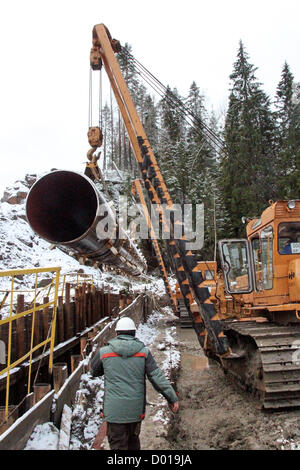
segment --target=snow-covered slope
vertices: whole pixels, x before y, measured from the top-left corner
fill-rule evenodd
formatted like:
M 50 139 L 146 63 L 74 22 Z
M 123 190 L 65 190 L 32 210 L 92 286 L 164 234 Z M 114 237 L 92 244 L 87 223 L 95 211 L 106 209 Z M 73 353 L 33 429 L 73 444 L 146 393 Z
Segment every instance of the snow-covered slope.
M 105 288 L 110 287 L 111 292 L 118 292 L 123 289 L 129 289 L 137 293 L 142 292 L 146 289 L 159 296 L 164 295 L 165 291 L 163 281 L 152 276 L 144 277 L 140 279 L 129 279 L 123 276 L 115 274 L 111 272 L 102 272 L 98 269 L 82 265 L 75 259 L 66 254 L 58 248 L 52 249 L 49 243 L 37 236 L 31 229 L 26 219 L 25 210 L 25 200 L 30 188 L 37 179 L 37 175 L 26 175 L 24 180 L 15 182 L 13 186 L 6 188 L 0 204 L 0 270 L 22 269 L 40 267 L 54 267 L 58 266 L 62 268 L 61 274 L 76 272 L 80 271 L 94 276 L 94 284 Z M 0 278 L 0 290 L 8 288 L 9 278 Z M 24 287 L 28 287 L 32 288 L 32 280 L 30 286 L 26 284 L 26 278 L 20 280 L 16 278 L 14 282 L 25 285 Z

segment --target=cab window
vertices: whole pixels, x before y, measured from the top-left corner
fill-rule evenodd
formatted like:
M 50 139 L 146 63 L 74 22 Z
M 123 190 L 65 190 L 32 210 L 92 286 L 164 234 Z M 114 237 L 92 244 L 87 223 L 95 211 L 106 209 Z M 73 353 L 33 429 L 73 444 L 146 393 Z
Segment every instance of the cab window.
M 278 225 L 278 251 L 281 255 L 294 254 L 300 253 L 300 222 L 285 222 Z
M 253 261 L 255 276 L 256 289 L 259 291 L 263 290 L 262 266 L 262 254 L 260 240 L 258 235 L 257 235 L 251 239 L 251 243 L 253 256 Z
M 265 289 L 273 289 L 273 227 L 269 226 L 264 229 L 260 232 L 261 254 L 262 277 L 263 287 Z
M 225 240 L 218 242 L 221 249 L 221 253 L 222 265 L 227 293 L 246 293 L 251 292 L 253 288 L 251 280 L 251 272 L 249 256 L 248 244 L 247 240 Z

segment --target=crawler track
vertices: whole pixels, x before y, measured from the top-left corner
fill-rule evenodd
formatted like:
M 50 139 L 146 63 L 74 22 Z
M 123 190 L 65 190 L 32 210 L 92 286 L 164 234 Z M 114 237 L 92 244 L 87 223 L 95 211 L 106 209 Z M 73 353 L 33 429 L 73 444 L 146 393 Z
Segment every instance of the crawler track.
M 184 299 L 178 299 L 177 303 L 178 313 L 179 311 L 180 324 L 181 328 L 192 328 L 192 322 L 189 316 L 189 314 L 185 305 Z
M 232 375 L 238 382 L 259 399 L 263 409 L 276 409 L 292 407 L 300 407 L 300 325 L 280 326 L 269 323 L 241 322 L 231 322 L 226 325 L 226 335 L 229 339 L 230 344 L 235 357 L 222 360 L 224 371 Z

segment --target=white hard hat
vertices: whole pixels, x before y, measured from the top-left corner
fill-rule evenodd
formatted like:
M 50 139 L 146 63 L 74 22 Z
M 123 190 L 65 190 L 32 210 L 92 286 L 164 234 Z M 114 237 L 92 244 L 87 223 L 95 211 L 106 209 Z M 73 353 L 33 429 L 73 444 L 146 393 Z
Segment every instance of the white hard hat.
M 135 331 L 136 329 L 136 327 L 132 319 L 128 317 L 123 317 L 117 322 L 115 330 L 118 331 Z

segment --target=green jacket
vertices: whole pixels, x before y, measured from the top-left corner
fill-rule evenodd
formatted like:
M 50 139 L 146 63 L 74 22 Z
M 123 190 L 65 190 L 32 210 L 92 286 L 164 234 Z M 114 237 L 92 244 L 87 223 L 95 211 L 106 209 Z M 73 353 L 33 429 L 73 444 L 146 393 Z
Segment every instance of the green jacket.
M 93 376 L 100 376 L 104 374 L 105 385 L 104 390 L 103 415 L 106 421 L 112 423 L 123 423 L 138 422 L 144 419 L 146 403 L 146 375 L 154 388 L 166 398 L 169 403 L 173 403 L 179 400 L 173 388 L 156 363 L 151 353 L 140 340 L 128 335 L 120 335 L 109 341 L 107 345 L 99 349 L 96 353 L 91 362 L 91 372 Z

